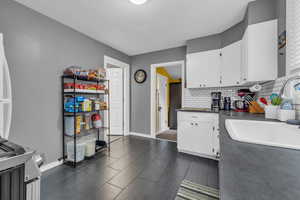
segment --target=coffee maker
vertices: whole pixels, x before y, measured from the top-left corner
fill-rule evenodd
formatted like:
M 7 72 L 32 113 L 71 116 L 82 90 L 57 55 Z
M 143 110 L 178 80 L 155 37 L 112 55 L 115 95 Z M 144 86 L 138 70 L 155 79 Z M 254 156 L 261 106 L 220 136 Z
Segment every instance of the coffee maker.
M 220 92 L 211 92 L 211 110 L 215 112 L 219 112 L 219 111 L 221 108 L 221 99 L 222 93 Z

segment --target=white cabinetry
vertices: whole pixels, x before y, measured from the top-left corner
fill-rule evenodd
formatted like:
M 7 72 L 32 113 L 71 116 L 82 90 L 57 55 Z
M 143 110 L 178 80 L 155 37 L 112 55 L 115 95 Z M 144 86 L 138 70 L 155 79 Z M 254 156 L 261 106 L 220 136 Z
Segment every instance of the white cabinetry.
M 188 112 L 178 112 L 178 138 L 177 145 L 179 151 L 196 155 L 209 158 L 216 159 L 219 155 L 218 117 L 218 114 L 212 113 Z
M 277 29 L 277 20 L 272 20 L 248 26 L 241 41 L 236 42 L 221 49 L 205 51 L 197 53 L 188 54 L 187 57 L 186 73 L 187 81 L 187 88 L 220 87 L 234 86 L 242 84 L 251 84 L 255 82 L 262 82 L 276 79 L 278 75 L 278 63 L 277 36 L 278 38 Z
M 221 54 L 220 50 L 212 50 L 208 51 L 205 51 L 197 53 L 188 54 L 186 62 L 187 62 L 187 66 L 186 70 L 187 76 L 187 88 L 191 88 L 214 87 L 220 84 L 220 69 L 221 63 L 220 54 Z
M 233 86 L 238 85 L 240 84 L 241 74 L 241 53 L 242 55 L 241 48 L 241 41 L 237 41 L 237 42 L 231 44 L 227 46 L 222 49 L 221 66 L 221 86 L 225 87 L 228 86 Z
M 245 32 L 242 42 L 242 55 L 241 76 L 241 80 L 243 84 L 255 82 L 259 82 L 273 80 L 277 78 L 278 65 L 278 61 L 277 57 L 278 53 L 277 46 L 277 36 L 278 38 L 277 29 L 277 20 L 270 20 L 272 21 L 262 22 L 257 24 L 249 25 Z

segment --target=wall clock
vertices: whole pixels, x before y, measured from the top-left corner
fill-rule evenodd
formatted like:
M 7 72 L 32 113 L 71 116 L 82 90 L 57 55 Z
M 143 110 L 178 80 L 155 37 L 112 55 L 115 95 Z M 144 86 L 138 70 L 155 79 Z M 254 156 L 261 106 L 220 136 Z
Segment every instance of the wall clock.
M 147 77 L 147 75 L 146 71 L 142 70 L 142 69 L 138 70 L 137 70 L 134 75 L 134 78 L 136 82 L 141 84 L 142 83 L 146 81 Z

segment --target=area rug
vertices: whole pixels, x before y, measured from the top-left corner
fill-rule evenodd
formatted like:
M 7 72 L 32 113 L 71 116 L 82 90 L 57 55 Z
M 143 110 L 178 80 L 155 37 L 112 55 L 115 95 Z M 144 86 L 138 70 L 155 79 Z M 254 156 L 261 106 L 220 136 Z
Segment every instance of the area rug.
M 156 135 L 157 138 L 162 139 L 163 139 L 176 142 L 177 140 L 177 131 L 175 130 L 166 130 L 168 131 L 164 131 Z
M 182 184 L 181 184 L 176 197 L 175 200 L 218 200 L 220 199 L 219 194 L 219 190 L 209 187 L 197 184 L 187 180 L 183 180 Z

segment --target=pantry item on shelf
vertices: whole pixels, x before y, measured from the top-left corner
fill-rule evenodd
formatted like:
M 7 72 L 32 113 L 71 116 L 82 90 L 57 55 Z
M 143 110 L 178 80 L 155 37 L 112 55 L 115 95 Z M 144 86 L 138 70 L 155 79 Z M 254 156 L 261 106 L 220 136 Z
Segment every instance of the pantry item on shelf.
M 73 66 L 66 68 L 63 73 L 64 75 L 69 76 L 74 76 L 78 75 L 81 70 L 81 67 L 76 66 Z
M 66 135 L 71 136 L 75 135 L 74 134 L 74 117 L 72 116 L 66 116 L 64 117 L 65 123 L 65 130 L 64 130 Z
M 91 157 L 95 155 L 96 143 L 96 139 L 94 138 L 89 138 L 85 139 L 85 157 Z
M 66 135 L 71 136 L 75 135 L 74 134 L 74 116 L 66 116 L 64 117 L 65 123 L 65 130 L 64 130 Z M 76 134 L 80 134 L 81 128 L 81 116 L 76 116 Z
M 80 134 L 81 130 L 81 128 L 82 116 L 78 115 L 77 117 L 76 115 L 76 134 Z
M 86 144 L 84 142 L 80 141 L 79 140 L 76 144 L 76 158 L 75 160 L 74 143 L 73 141 L 67 143 L 67 160 L 70 161 L 74 162 L 76 160 L 76 162 L 78 162 L 83 161 L 85 156 Z
M 81 79 L 86 80 L 88 80 L 88 76 L 89 72 L 86 70 L 81 70 L 77 76 Z
M 105 79 L 106 77 L 106 69 L 104 68 L 98 68 L 97 71 L 97 77 L 100 81 L 100 79 Z
M 88 75 L 88 80 L 97 80 L 97 76 L 98 78 L 97 74 L 97 70 L 90 69 Z
M 92 109 L 95 111 L 97 111 L 101 109 L 100 106 L 100 100 L 99 100 L 96 98 L 91 98 L 92 104 Z
M 92 117 L 92 123 L 94 128 L 101 128 L 102 124 L 101 117 L 99 114 L 93 114 Z
M 89 130 L 90 128 L 90 114 L 85 114 L 84 117 L 84 126 L 85 130 Z
M 100 109 L 103 110 L 108 110 L 108 107 L 106 102 L 102 101 L 101 103 L 100 101 Z
M 64 108 L 66 112 L 79 112 L 79 109 L 80 105 L 77 101 L 75 104 L 74 99 L 75 98 L 68 98 L 66 102 L 65 103 Z
M 83 102 L 81 104 L 81 108 L 83 112 L 88 112 L 92 111 L 92 103 L 90 99 L 86 98 L 85 98 Z

